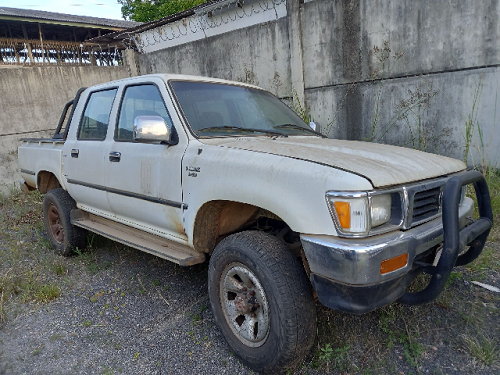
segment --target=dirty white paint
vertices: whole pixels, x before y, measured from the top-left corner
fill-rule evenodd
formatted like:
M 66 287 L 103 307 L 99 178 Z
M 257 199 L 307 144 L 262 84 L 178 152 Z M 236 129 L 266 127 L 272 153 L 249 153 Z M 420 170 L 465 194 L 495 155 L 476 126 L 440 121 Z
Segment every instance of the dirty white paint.
M 197 211 L 208 201 L 225 200 L 249 204 L 266 209 L 281 218 L 295 231 L 302 233 L 335 235 L 336 233 L 325 197 L 325 192 L 332 189 L 355 190 L 371 190 L 372 186 L 365 178 L 343 171 L 322 165 L 277 155 L 226 147 L 199 140 L 191 140 L 183 161 L 183 188 L 185 201 L 190 207 L 185 213 L 186 233 L 192 233 L 194 221 Z M 193 166 L 201 169 L 196 177 L 189 177 L 184 166 Z M 257 142 L 265 142 L 265 136 L 260 136 L 253 139 Z M 197 154 L 200 148 L 202 154 Z
M 272 139 L 268 137 L 228 138 L 202 139 L 207 144 L 260 152 L 288 157 L 322 164 L 348 171 L 364 176 L 372 182 L 373 186 L 378 188 L 412 182 L 457 172 L 465 169 L 465 164 L 459 160 L 406 148 L 366 142 L 339 140 L 305 136 L 296 136 L 292 137 Z

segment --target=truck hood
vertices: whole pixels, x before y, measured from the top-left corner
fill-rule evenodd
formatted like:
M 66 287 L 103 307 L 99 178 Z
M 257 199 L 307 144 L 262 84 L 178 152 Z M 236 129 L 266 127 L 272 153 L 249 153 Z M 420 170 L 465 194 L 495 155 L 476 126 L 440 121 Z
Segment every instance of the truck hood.
M 367 178 L 375 188 L 397 185 L 437 177 L 464 170 L 466 166 L 463 162 L 455 159 L 419 151 L 412 149 L 368 142 L 331 139 L 325 139 L 309 136 L 292 136 L 287 138 L 252 137 L 230 138 L 211 138 L 199 139 L 205 144 L 265 153 L 314 162 L 350 172 Z

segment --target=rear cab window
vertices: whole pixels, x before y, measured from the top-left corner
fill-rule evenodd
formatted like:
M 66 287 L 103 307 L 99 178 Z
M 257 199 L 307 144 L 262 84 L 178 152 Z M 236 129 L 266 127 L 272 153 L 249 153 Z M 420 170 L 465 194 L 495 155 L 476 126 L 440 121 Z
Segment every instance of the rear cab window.
M 92 140 L 103 141 L 106 136 L 110 118 L 110 114 L 115 96 L 116 96 L 117 88 L 110 89 L 93 92 L 89 95 L 81 120 L 77 136 L 77 140 Z

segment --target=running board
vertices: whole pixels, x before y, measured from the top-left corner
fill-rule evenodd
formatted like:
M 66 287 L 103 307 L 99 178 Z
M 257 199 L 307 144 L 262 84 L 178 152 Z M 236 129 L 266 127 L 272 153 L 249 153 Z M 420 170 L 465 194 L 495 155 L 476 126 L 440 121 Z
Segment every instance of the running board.
M 205 262 L 205 254 L 197 252 L 187 246 L 138 229 L 133 228 L 111 220 L 76 209 L 71 211 L 71 224 L 85 229 L 131 247 L 138 249 L 173 262 L 182 266 L 189 266 Z

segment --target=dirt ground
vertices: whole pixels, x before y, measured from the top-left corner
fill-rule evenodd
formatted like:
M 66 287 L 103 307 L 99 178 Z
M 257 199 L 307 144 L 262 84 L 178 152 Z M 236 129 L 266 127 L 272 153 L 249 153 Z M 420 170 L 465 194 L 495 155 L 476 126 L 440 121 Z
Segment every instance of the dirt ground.
M 41 196 L 31 193 L 0 200 L 0 374 L 248 374 L 253 373 L 234 357 L 214 323 L 207 295 L 207 264 L 183 268 L 161 259 L 112 242 L 98 236 L 90 236 L 87 250 L 67 259 L 53 253 L 44 231 L 41 216 Z M 374 312 L 359 316 L 333 311 L 317 304 L 318 320 L 317 339 L 312 352 L 292 374 L 500 374 L 500 295 L 471 283 L 477 281 L 500 288 L 500 239 L 495 229 L 481 257 L 469 266 L 455 269 L 443 294 L 434 303 L 416 307 L 393 304 Z

